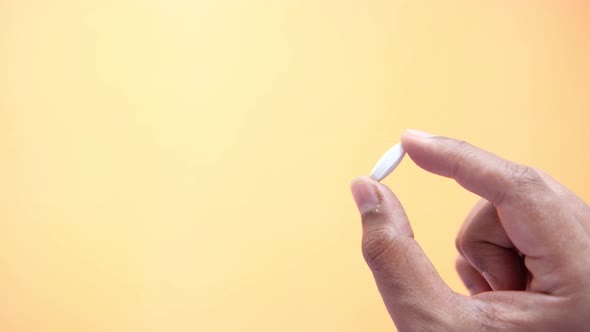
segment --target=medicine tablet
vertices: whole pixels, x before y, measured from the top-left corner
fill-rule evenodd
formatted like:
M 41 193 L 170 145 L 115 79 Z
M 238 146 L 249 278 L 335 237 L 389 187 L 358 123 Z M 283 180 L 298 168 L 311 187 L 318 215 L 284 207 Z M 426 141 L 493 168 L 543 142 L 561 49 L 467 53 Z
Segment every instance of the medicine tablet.
M 389 175 L 399 164 L 405 155 L 405 151 L 400 143 L 399 143 L 389 149 L 379 160 L 376 164 L 372 171 L 370 175 L 371 178 L 377 181 L 380 181 Z

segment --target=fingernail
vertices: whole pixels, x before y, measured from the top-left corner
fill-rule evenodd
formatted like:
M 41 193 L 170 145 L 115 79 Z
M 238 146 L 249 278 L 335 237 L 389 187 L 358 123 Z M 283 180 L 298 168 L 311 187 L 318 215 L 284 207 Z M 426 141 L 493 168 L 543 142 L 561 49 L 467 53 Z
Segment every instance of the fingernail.
M 370 210 L 374 210 L 382 202 L 381 196 L 375 183 L 371 180 L 360 178 L 352 181 L 351 186 L 351 191 L 358 209 L 362 213 Z
M 425 138 L 429 138 L 434 137 L 434 135 L 427 133 L 423 131 L 412 129 L 407 129 L 406 132 L 411 135 L 413 136 Z

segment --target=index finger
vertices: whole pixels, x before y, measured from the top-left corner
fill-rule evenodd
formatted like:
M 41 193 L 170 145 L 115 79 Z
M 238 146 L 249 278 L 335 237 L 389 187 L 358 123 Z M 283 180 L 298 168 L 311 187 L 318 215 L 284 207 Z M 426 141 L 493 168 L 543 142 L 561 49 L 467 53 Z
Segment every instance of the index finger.
M 509 237 L 521 252 L 532 259 L 539 258 L 545 259 L 543 269 L 549 270 L 558 266 L 571 258 L 571 253 L 583 243 L 584 229 L 573 216 L 568 204 L 564 204 L 536 169 L 509 161 L 460 140 L 437 136 L 429 136 L 421 132 L 407 131 L 402 137 L 402 143 L 407 153 L 418 166 L 430 172 L 455 179 L 461 186 L 491 202 L 497 210 L 503 227 Z

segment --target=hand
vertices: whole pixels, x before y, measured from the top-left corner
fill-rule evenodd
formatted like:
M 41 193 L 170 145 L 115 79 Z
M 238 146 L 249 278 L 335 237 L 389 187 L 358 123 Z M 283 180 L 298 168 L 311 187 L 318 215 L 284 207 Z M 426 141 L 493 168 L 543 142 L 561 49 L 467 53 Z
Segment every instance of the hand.
M 466 189 L 482 197 L 467 218 L 457 237 L 456 244 L 460 254 L 457 263 L 457 270 L 472 296 L 466 296 L 453 292 L 440 277 L 414 238 L 411 226 L 400 202 L 387 187 L 366 177 L 355 179 L 350 187 L 361 214 L 363 231 L 362 248 L 365 259 L 372 271 L 381 295 L 389 313 L 399 331 L 587 331 L 590 327 L 590 207 L 563 186 L 539 170 L 508 161 L 461 141 L 448 138 L 429 136 L 421 132 L 407 131 L 402 138 L 402 143 L 408 154 L 417 165 L 430 172 L 452 178 Z

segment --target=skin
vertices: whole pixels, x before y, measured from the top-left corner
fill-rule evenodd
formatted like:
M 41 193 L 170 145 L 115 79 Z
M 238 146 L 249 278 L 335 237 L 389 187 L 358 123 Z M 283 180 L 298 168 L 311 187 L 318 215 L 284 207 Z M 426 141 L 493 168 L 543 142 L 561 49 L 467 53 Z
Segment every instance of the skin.
M 445 284 L 414 238 L 409 220 L 400 202 L 389 188 L 367 177 L 356 178 L 350 186 L 361 216 L 363 233 L 362 240 L 363 255 L 374 276 L 378 288 L 388 312 L 399 331 L 587 331 L 590 326 L 590 207 L 570 191 L 540 170 L 508 161 L 462 141 L 408 130 L 402 137 L 402 143 L 407 153 L 418 166 L 429 172 L 454 179 L 459 185 L 480 196 L 481 200 L 468 215 L 456 238 L 456 244 L 459 254 L 456 265 L 458 272 L 471 294 L 467 296 L 456 293 Z

